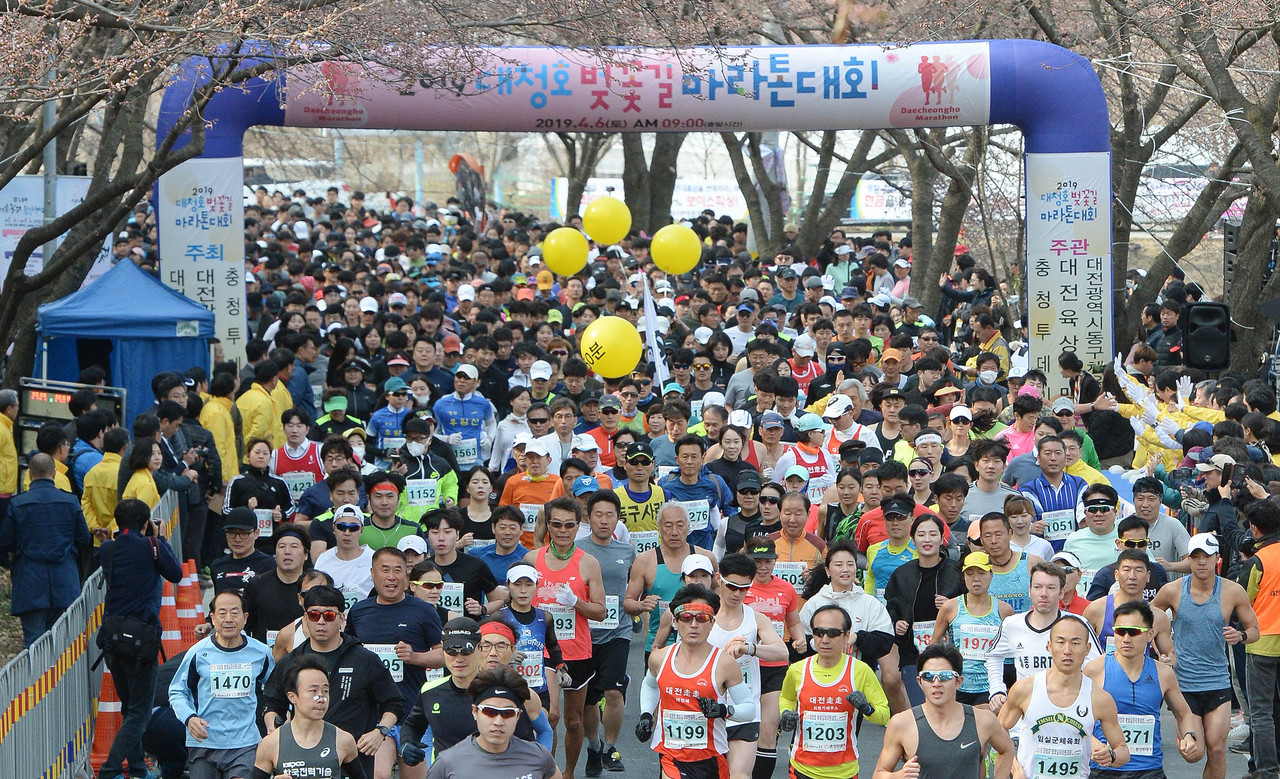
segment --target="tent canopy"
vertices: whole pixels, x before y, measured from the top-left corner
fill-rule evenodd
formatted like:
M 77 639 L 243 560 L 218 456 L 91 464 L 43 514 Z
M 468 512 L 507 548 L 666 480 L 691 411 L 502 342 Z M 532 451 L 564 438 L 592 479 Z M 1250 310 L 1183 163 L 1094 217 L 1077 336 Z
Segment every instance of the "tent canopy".
M 215 315 L 198 303 L 174 291 L 130 261 L 121 261 L 90 285 L 59 300 L 38 307 L 36 329 L 40 335 L 35 372 L 48 379 L 76 382 L 82 368 L 93 362 L 109 369 L 109 384 L 126 389 L 126 426 L 153 405 L 151 378 L 160 371 L 184 371 L 195 366 L 209 368 L 208 340 L 215 334 Z

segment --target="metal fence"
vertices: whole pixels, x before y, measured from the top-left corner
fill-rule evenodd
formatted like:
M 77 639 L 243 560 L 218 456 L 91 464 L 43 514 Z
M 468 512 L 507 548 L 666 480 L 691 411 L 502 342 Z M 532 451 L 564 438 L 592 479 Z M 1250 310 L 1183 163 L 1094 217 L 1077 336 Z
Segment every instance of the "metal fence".
M 171 490 L 167 490 L 151 514 L 152 519 L 160 521 L 164 529 L 164 536 L 169 542 L 177 558 L 182 561 L 182 542 L 178 508 L 179 494 Z
M 106 588 L 101 570 L 88 577 L 80 595 L 50 630 L 0 671 L 0 704 L 8 703 L 0 718 L 0 776 L 21 779 L 57 779 L 62 776 L 87 775 L 102 671 L 90 672 L 90 666 L 98 654 L 94 641 L 103 616 Z

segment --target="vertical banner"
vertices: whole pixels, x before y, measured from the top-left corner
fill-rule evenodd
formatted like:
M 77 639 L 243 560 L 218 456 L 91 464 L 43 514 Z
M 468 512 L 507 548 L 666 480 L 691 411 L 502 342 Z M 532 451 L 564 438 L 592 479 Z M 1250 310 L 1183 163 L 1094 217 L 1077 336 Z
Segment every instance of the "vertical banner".
M 1057 358 L 1063 351 L 1075 351 L 1088 370 L 1114 358 L 1112 291 L 1110 153 L 1026 154 L 1026 188 L 1028 299 L 1026 304 L 1031 367 L 1045 372 L 1052 394 L 1066 393 L 1067 383 L 1057 369 Z
M 247 339 L 245 314 L 243 212 L 243 161 L 241 157 L 193 159 L 162 175 L 158 185 L 158 219 L 161 280 L 168 286 L 207 307 L 216 316 L 216 336 L 220 340 L 226 358 L 242 363 Z
M 661 395 L 661 389 L 670 377 L 670 373 L 666 363 L 665 351 L 662 347 L 662 342 L 657 331 L 657 317 L 655 304 L 650 287 L 647 275 L 642 275 L 643 291 L 643 314 L 646 327 L 645 334 L 645 341 L 649 356 L 655 367 L 654 385 Z

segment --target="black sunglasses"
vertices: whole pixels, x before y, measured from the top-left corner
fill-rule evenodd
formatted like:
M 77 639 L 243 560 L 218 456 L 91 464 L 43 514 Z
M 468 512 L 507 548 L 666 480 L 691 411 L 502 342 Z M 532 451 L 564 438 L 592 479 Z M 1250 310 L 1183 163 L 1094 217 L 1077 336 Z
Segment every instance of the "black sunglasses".
M 763 495 L 759 498 L 759 502 L 764 505 L 773 505 L 780 504 L 782 498 L 775 496 L 763 496 Z

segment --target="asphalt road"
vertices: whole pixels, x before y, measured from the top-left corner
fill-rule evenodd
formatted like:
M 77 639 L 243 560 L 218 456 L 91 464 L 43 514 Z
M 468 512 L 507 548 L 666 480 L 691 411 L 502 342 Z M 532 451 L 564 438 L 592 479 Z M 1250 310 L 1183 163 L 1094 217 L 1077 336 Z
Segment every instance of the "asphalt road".
M 633 643 L 629 666 L 632 683 L 628 696 L 626 716 L 618 744 L 626 769 L 626 775 L 643 776 L 659 776 L 658 757 L 648 746 L 637 741 L 634 734 L 634 727 L 638 717 L 638 688 L 642 675 L 643 640 L 641 635 Z M 884 729 L 879 726 L 867 723 L 863 727 L 859 737 L 860 775 L 866 779 L 870 779 L 882 742 Z M 1205 763 L 1187 764 L 1181 757 L 1174 746 L 1165 746 L 1165 772 L 1169 779 L 1200 779 Z M 1227 751 L 1227 777 L 1242 777 L 1247 771 L 1246 756 Z M 777 779 L 783 779 L 788 775 L 786 754 L 790 744 L 788 733 L 780 738 L 778 764 L 773 775 Z M 1172 714 L 1165 710 L 1162 720 L 1162 733 L 1169 734 L 1177 732 Z M 575 774 L 575 779 L 583 777 L 584 751 Z M 557 762 L 563 766 L 563 751 L 557 753 Z M 603 777 L 612 776 L 606 771 Z

